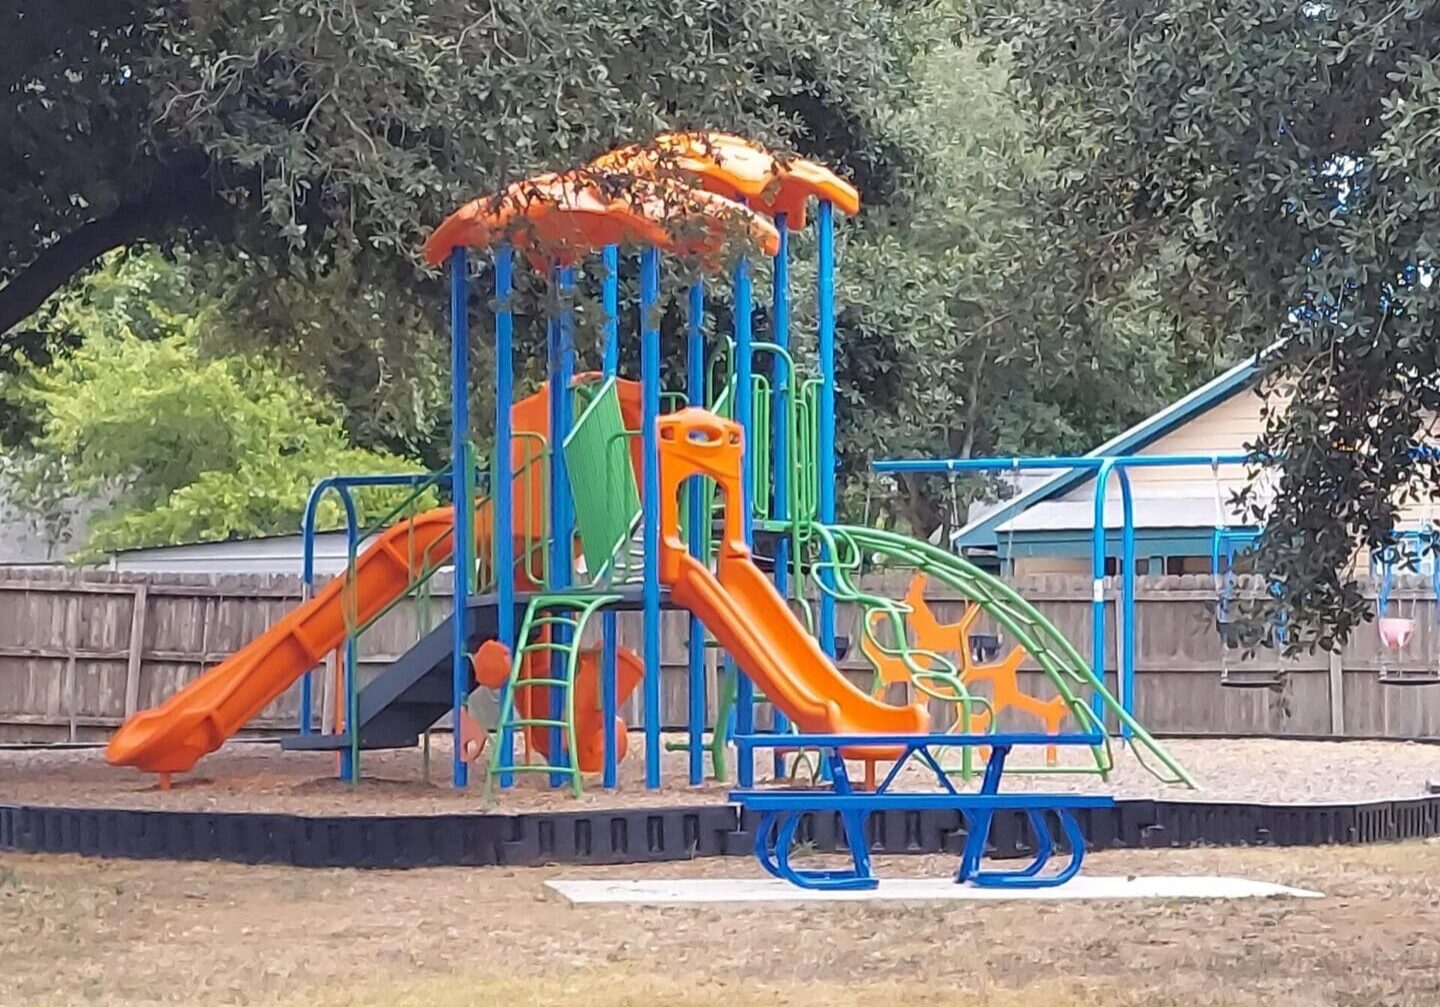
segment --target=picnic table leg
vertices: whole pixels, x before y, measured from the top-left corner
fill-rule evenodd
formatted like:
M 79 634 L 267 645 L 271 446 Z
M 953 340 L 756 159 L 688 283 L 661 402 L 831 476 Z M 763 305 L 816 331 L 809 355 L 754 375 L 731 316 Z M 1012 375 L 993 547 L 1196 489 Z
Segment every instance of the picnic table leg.
M 973 810 L 964 812 L 967 823 L 967 833 L 960 866 L 956 876 L 957 883 L 963 883 L 976 879 L 980 873 L 979 866 L 984 854 L 990 827 L 991 815 L 990 811 Z
M 776 861 L 776 836 L 779 824 L 777 812 L 767 811 L 762 813 L 760 821 L 756 828 L 754 842 L 754 853 L 757 861 L 767 873 L 778 878 L 786 878 Z
M 997 793 L 1004 769 L 1005 763 L 1011 750 L 1009 745 L 995 745 L 992 750 L 990 757 L 987 762 L 982 782 L 980 793 L 985 794 L 993 794 Z
M 864 812 L 842 812 L 848 840 L 852 842 L 852 818 L 854 831 L 860 838 L 858 844 L 851 847 L 853 867 L 849 869 L 827 870 L 803 870 L 794 868 L 790 863 L 789 858 L 802 812 L 793 812 L 782 821 L 777 832 L 775 844 L 775 859 L 779 872 L 778 876 L 799 887 L 814 890 L 866 890 L 876 888 L 879 882 L 871 875 L 868 851 L 864 842 Z
M 968 878 L 980 887 L 1023 888 L 1040 888 L 1057 887 L 1071 880 L 1079 871 L 1082 865 L 1085 849 L 1084 836 L 1070 809 L 1055 809 L 1070 848 L 1070 861 L 1056 874 L 1042 877 L 1039 872 L 1046 866 L 1054 851 L 1053 837 L 1042 811 L 1027 811 L 1036 834 L 1037 850 L 1035 859 L 1027 868 L 1017 871 L 977 871 Z

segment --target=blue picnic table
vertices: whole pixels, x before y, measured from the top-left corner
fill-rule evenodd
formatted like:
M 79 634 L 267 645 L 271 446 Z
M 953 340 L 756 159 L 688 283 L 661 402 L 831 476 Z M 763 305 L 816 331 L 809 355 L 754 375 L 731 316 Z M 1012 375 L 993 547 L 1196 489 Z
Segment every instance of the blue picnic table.
M 1034 733 L 954 734 L 910 735 L 770 734 L 739 736 L 733 739 L 743 760 L 755 749 L 807 749 L 820 751 L 832 785 L 827 788 L 755 788 L 730 791 L 730 800 L 760 815 L 755 831 L 754 855 L 769 874 L 809 890 L 860 890 L 876 888 L 865 827 L 867 818 L 876 811 L 955 810 L 966 820 L 966 839 L 955 881 L 990 888 L 1039 888 L 1063 885 L 1080 871 L 1085 851 L 1084 835 L 1073 814 L 1078 810 L 1114 807 L 1114 797 L 1067 793 L 1006 793 L 999 791 L 1007 760 L 1015 747 L 1030 745 L 1097 746 L 1106 740 L 1098 732 L 1055 735 Z M 834 813 L 841 822 L 852 864 L 843 869 L 800 869 L 790 862 L 796 832 L 805 814 Z M 1035 839 L 1034 858 L 1021 869 L 980 869 L 995 814 L 1014 811 L 1025 814 Z M 956 746 L 987 747 L 991 750 L 978 792 L 957 790 L 933 750 Z M 856 790 L 849 777 L 844 756 L 846 749 L 898 748 L 901 753 L 874 791 Z M 902 767 L 914 760 L 931 770 L 936 785 L 928 791 L 893 790 Z M 1049 817 L 1058 819 L 1070 857 L 1057 873 L 1043 874 L 1057 848 Z

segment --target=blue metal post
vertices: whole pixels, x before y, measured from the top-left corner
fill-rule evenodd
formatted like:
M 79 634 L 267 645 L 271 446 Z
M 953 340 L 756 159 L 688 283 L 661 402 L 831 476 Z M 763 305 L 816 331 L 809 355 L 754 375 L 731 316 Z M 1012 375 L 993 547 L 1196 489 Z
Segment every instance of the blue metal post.
M 496 388 L 495 441 L 491 498 L 492 514 L 492 544 L 496 584 L 498 641 L 513 652 L 515 645 L 515 603 L 513 493 L 514 468 L 512 445 L 513 355 L 513 318 L 510 304 L 513 261 L 512 249 L 507 243 L 495 249 L 495 360 Z M 512 729 L 505 728 L 500 731 L 501 766 L 514 765 L 514 738 Z M 503 789 L 513 785 L 514 773 L 502 772 L 499 783 Z
M 618 784 L 618 755 L 616 748 L 614 729 L 618 712 L 617 672 L 618 625 L 616 612 L 606 610 L 602 616 L 602 714 L 604 727 L 602 786 L 611 790 Z M 605 273 L 602 295 L 605 316 L 603 327 L 602 370 L 607 379 L 618 374 L 619 343 L 619 256 L 617 247 L 612 245 L 602 250 Z
M 774 584 L 781 597 L 787 595 L 790 555 L 790 540 L 783 525 L 792 517 L 788 512 L 791 452 L 795 449 L 790 442 L 789 366 L 784 353 L 774 353 L 772 378 L 773 392 L 771 427 L 773 448 L 773 493 L 771 514 L 779 533 L 776 539 L 774 563 Z M 788 350 L 790 312 L 788 292 L 789 275 L 787 214 L 775 215 L 775 224 L 779 234 L 779 246 L 773 261 L 773 290 L 772 294 L 773 342 L 782 350 Z M 773 712 L 773 732 L 786 732 L 790 724 L 783 712 L 776 707 Z M 778 748 L 773 754 L 773 772 L 776 778 L 785 777 L 785 756 Z
M 822 384 L 819 409 L 818 453 L 819 467 L 818 517 L 821 524 L 833 524 L 836 519 L 835 368 L 834 211 L 830 201 L 820 201 L 818 218 L 819 243 L 818 256 L 818 350 Z M 835 603 L 832 593 L 823 592 L 820 599 L 819 640 L 826 653 L 833 658 L 835 654 Z M 834 586 L 827 572 L 827 586 Z
M 688 662 L 689 700 L 688 731 L 689 781 L 693 786 L 702 783 L 704 778 L 703 739 L 707 715 L 705 661 L 705 629 L 699 618 L 692 614 L 688 621 Z M 704 283 L 698 280 L 688 290 L 687 397 L 689 406 L 704 408 L 705 362 L 704 323 Z M 708 542 L 710 515 L 705 513 L 703 480 L 695 477 L 687 486 L 687 505 L 688 543 L 690 555 L 703 559 Z
M 753 469 L 752 342 L 753 289 L 748 262 L 742 257 L 734 268 L 734 367 L 735 379 L 734 416 L 743 429 L 742 500 L 726 502 L 726 506 L 742 508 L 744 534 L 747 543 L 751 542 L 753 513 L 751 494 Z M 754 685 L 748 675 L 740 674 L 737 681 L 735 715 L 736 733 L 746 735 L 753 734 L 754 700 Z M 752 787 L 754 774 L 753 758 L 747 753 L 738 759 L 738 780 L 741 787 Z
M 549 384 L 549 497 L 550 553 L 548 590 L 565 590 L 571 586 L 573 557 L 574 526 L 573 507 L 563 444 L 572 424 L 573 403 L 571 390 L 574 368 L 573 341 L 573 312 L 568 302 L 574 287 L 574 270 L 569 266 L 552 270 L 552 278 L 561 306 L 558 314 L 549 320 L 549 343 L 547 357 Z M 549 691 L 551 720 L 564 719 L 566 703 L 562 688 L 551 687 Z M 564 748 L 563 729 L 553 726 L 550 730 L 550 763 L 557 766 Z M 550 677 L 557 681 L 565 679 L 568 659 L 561 651 L 551 650 Z M 551 641 L 559 647 L 570 643 L 570 629 L 559 624 L 551 625 Z M 553 773 L 549 779 L 553 788 L 566 783 L 565 774 Z
M 346 516 L 347 557 L 355 557 L 357 549 L 359 527 L 356 508 L 346 480 L 342 477 L 333 477 L 320 481 L 311 491 L 302 523 L 302 542 L 303 546 L 302 577 L 307 598 L 313 596 L 315 558 L 314 556 L 316 521 L 319 503 L 330 489 L 334 489 L 341 499 Z M 312 734 L 313 696 L 311 689 L 311 677 L 314 671 L 307 671 L 302 686 L 301 734 Z M 350 752 L 344 751 L 341 760 L 341 779 L 350 779 Z M 348 653 L 350 646 L 350 635 L 347 630 L 345 645 Z M 376 477 L 354 477 L 355 481 L 369 480 Z M 347 709 L 347 718 L 351 715 Z
M 1122 546 L 1122 578 L 1123 636 L 1121 651 L 1120 699 L 1122 711 L 1134 715 L 1134 701 L 1136 602 L 1135 570 L 1136 566 L 1136 536 L 1132 487 L 1128 470 L 1121 465 L 1119 473 L 1122 495 L 1123 517 Z M 1128 740 L 1133 734 L 1130 723 L 1121 723 L 1121 737 Z
M 1118 472 L 1122 501 L 1122 537 L 1120 561 L 1121 596 L 1120 600 L 1121 638 L 1117 644 L 1117 666 L 1116 695 L 1122 710 L 1133 715 L 1134 635 L 1135 603 L 1134 574 L 1136 543 L 1132 487 L 1126 466 L 1115 459 L 1104 459 L 1097 471 L 1095 491 L 1095 524 L 1092 530 L 1092 616 L 1095 620 L 1092 641 L 1092 660 L 1100 662 L 1094 665 L 1103 682 L 1105 639 L 1104 564 L 1108 549 L 1108 534 L 1105 525 L 1105 508 L 1111 472 Z M 1103 717 L 1104 703 L 1097 694 L 1092 699 L 1092 707 L 1098 719 Z M 1121 725 L 1122 737 L 1128 738 L 1131 732 L 1128 726 Z
M 641 255 L 640 315 L 641 319 L 643 476 L 642 515 L 644 560 L 642 593 L 644 646 L 644 715 L 646 778 L 647 789 L 657 789 L 661 786 L 660 595 L 658 558 L 659 546 L 659 496 L 660 492 L 657 429 L 660 393 L 660 338 L 658 316 L 660 262 L 658 249 L 648 246 Z
M 453 561 L 454 605 L 452 648 L 452 730 L 458 742 L 462 712 L 469 688 L 468 629 L 468 605 L 473 571 L 467 559 L 473 556 L 474 507 L 473 488 L 466 477 L 469 463 L 468 342 L 468 293 L 467 256 L 464 248 L 455 248 L 451 256 L 451 357 L 452 383 L 451 480 L 454 505 Z M 452 746 L 452 782 L 457 789 L 468 785 L 468 764 L 464 759 L 462 746 L 457 743 Z M 358 725 L 347 725 L 353 733 Z

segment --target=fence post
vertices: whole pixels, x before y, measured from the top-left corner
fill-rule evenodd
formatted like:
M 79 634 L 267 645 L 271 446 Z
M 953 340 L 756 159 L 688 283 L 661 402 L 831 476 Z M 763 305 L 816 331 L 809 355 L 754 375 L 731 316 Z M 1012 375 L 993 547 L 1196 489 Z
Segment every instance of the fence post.
M 132 596 L 132 616 L 129 634 L 124 704 L 124 715 L 127 720 L 138 711 L 139 701 L 140 679 L 142 667 L 143 647 L 148 601 L 148 585 L 143 582 L 137 585 Z
M 1333 650 L 1329 654 L 1328 678 L 1329 686 L 1330 727 L 1332 736 L 1344 736 L 1346 731 L 1344 701 L 1343 653 Z

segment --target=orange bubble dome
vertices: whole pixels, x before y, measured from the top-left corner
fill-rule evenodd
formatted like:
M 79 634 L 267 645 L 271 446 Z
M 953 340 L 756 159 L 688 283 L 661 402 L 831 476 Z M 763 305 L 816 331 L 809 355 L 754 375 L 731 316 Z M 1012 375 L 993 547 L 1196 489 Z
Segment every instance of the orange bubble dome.
M 858 190 L 826 167 L 804 159 L 778 157 L 755 142 L 729 133 L 663 133 L 648 144 L 627 144 L 592 161 L 589 167 L 596 172 L 629 174 L 642 177 L 693 176 L 706 190 L 733 200 L 738 200 L 771 217 L 784 213 L 788 229 L 799 230 L 806 226 L 807 204 L 811 197 L 826 200 L 848 215 L 859 213 L 860 201 Z
M 424 261 L 439 266 L 457 247 L 488 247 L 508 239 L 524 252 L 538 269 L 550 262 L 568 264 L 606 245 L 651 245 L 667 252 L 712 257 L 722 249 L 728 233 L 741 234 L 770 256 L 778 249 L 779 234 L 768 219 L 723 196 L 666 179 L 631 179 L 623 185 L 613 184 L 589 169 L 539 175 L 513 184 L 497 195 L 474 199 L 451 214 L 431 235 L 424 246 Z

